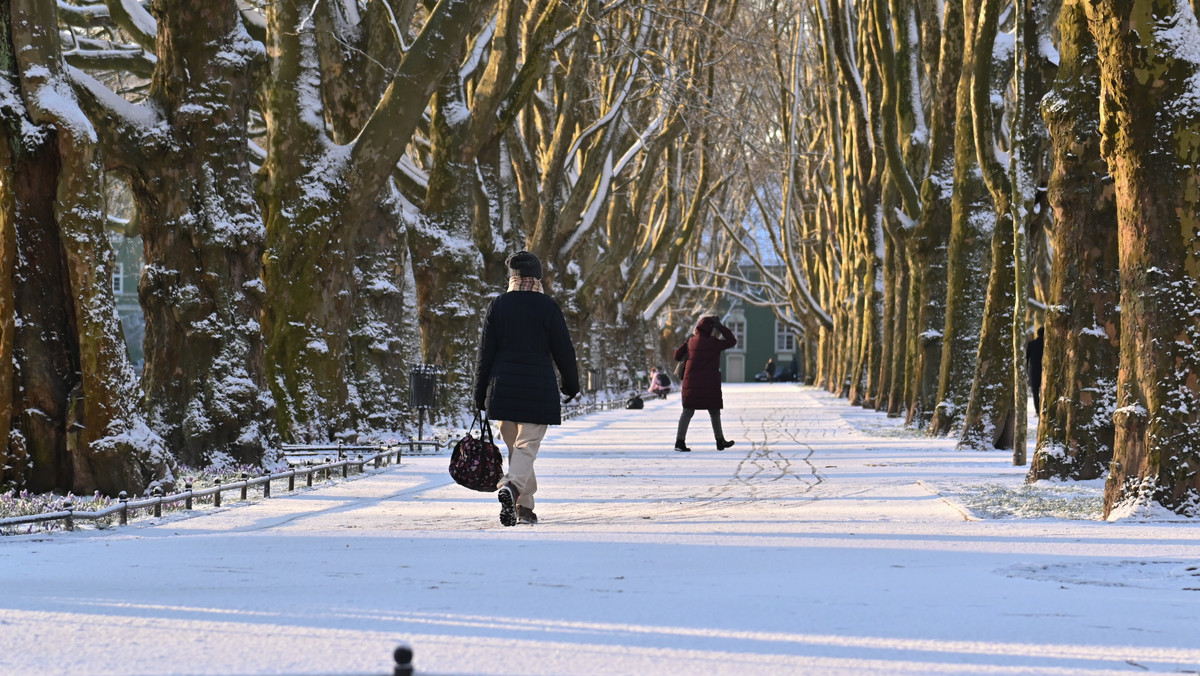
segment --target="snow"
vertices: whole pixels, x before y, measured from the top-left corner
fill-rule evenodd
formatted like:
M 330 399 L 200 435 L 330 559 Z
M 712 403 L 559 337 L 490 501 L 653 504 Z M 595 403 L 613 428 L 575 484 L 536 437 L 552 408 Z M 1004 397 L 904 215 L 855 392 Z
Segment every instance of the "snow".
M 148 37 L 152 41 L 158 33 L 158 24 L 148 11 L 136 0 L 116 0 L 133 24 L 133 28 L 139 31 L 143 36 Z
M 1155 30 L 1156 36 L 1161 43 L 1164 53 L 1163 58 L 1182 61 L 1188 64 L 1185 68 L 1188 78 L 1176 102 L 1172 103 L 1172 112 L 1183 118 L 1194 117 L 1200 110 L 1200 26 L 1195 12 L 1186 0 L 1175 0 L 1175 13 L 1164 20 L 1158 21 Z
M 1195 629 L 1200 619 L 1200 530 L 1153 513 L 1109 524 L 1094 517 L 1101 483 L 1026 485 L 1007 452 L 954 452 L 952 440 L 930 438 L 818 390 L 783 384 L 725 385 L 724 429 L 738 444 L 725 452 L 714 451 L 706 419 L 693 419 L 689 455 L 671 451 L 679 399 L 647 400 L 645 410 L 595 413 L 550 429 L 539 458 L 538 526 L 500 527 L 494 495 L 460 489 L 446 475 L 447 454 L 405 458 L 402 464 L 249 505 L 233 501 L 190 518 L 174 514 L 121 528 L 0 538 L 0 577 L 13 581 L 0 596 L 0 674 L 390 674 L 392 649 L 402 641 L 412 645 L 419 674 L 1079 674 L 1196 671 L 1200 665 Z
M 605 157 L 605 162 L 598 183 L 591 196 L 580 223 L 559 251 L 560 256 L 570 258 L 569 253 L 578 244 L 579 240 L 591 230 L 601 210 L 608 202 L 609 190 L 614 172 L 612 152 L 610 150 Z

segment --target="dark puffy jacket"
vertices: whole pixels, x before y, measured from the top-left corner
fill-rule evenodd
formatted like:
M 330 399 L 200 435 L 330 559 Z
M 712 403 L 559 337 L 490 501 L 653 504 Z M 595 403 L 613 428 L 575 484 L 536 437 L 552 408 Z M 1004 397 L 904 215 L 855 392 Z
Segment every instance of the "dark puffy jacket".
M 723 402 L 721 389 L 720 352 L 735 346 L 737 342 L 731 331 L 721 324 L 719 328 L 722 338 L 713 338 L 712 333 L 713 327 L 718 325 L 714 317 L 705 317 L 698 325 L 693 336 L 675 351 L 675 360 L 680 361 L 687 354 L 687 362 L 683 377 L 681 391 L 683 408 L 702 410 L 723 409 Z
M 484 409 L 492 420 L 556 425 L 561 423 L 560 388 L 555 373 L 555 365 L 562 379 L 561 392 L 573 396 L 580 390 L 575 351 L 561 310 L 555 299 L 537 291 L 512 291 L 500 295 L 491 303 L 484 321 L 477 361 L 474 396 L 477 407 Z

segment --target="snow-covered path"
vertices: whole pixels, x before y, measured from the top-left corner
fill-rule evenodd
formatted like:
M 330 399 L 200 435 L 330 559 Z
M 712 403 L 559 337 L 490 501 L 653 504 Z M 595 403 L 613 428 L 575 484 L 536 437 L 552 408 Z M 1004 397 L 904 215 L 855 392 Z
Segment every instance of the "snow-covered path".
M 1011 467 L 1008 453 L 955 453 L 949 441 L 931 440 L 900 430 L 897 423 L 807 387 L 760 385 L 726 386 L 725 428 L 737 447 L 716 452 L 705 415 L 693 419 L 689 455 L 671 451 L 679 398 L 648 401 L 646 410 L 597 413 L 551 429 L 539 458 L 538 526 L 500 527 L 495 497 L 454 486 L 445 471 L 446 456 L 406 458 L 403 465 L 299 494 L 118 529 L 0 538 L 0 674 L 385 674 L 397 642 L 411 643 L 420 674 L 689 674 L 1119 673 L 1200 671 L 1200 530 L 1191 524 L 976 518 L 944 488 L 973 482 L 1019 487 L 1024 469 Z

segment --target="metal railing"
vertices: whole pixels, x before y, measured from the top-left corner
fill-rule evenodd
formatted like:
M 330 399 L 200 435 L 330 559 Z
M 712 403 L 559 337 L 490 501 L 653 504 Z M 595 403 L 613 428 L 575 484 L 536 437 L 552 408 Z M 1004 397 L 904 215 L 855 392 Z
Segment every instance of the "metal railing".
M 392 458 L 399 464 L 404 446 L 413 454 L 418 447 L 440 449 L 442 443 L 435 441 L 410 440 L 388 445 L 319 445 L 285 444 L 281 447 L 288 463 L 297 462 L 287 470 L 250 478 L 244 472 L 240 480 L 226 483 L 217 478 L 212 486 L 197 490 L 187 481 L 182 492 L 164 494 L 159 487 L 149 496 L 132 501 L 124 490 L 118 494 L 118 503 L 99 510 L 75 511 L 73 500 L 66 500 L 63 510 L 0 519 L 0 528 L 62 521 L 66 531 L 74 530 L 76 521 L 99 521 L 117 516 L 119 525 L 127 525 L 132 510 L 151 509 L 155 518 L 162 517 L 162 506 L 183 503 L 185 510 L 191 510 L 196 500 L 211 497 L 214 508 L 222 506 L 222 493 L 236 490 L 240 492 L 240 500 L 248 501 L 250 487 L 262 486 L 262 498 L 271 498 L 271 482 L 288 480 L 288 491 L 294 491 L 296 475 L 304 476 L 307 488 L 313 486 L 313 476 L 324 472 L 327 480 L 332 477 L 332 472 L 339 469 L 343 478 L 347 478 L 351 467 L 357 467 L 360 474 L 369 462 L 376 468 L 391 464 Z M 600 401 L 586 401 L 563 405 L 562 419 L 570 419 L 596 412 L 624 408 L 626 402 L 622 398 Z M 336 452 L 339 460 L 314 465 L 312 458 L 323 457 Z M 359 451 L 357 458 L 350 458 L 347 453 Z M 361 451 L 376 451 L 364 456 Z
M 271 498 L 271 482 L 287 480 L 287 491 L 294 491 L 298 474 L 305 479 L 306 488 L 313 485 L 314 476 L 324 472 L 326 481 L 333 477 L 333 472 L 340 469 L 342 478 L 348 478 L 350 468 L 357 467 L 359 474 L 365 472 L 365 465 L 372 462 L 374 469 L 389 465 L 393 460 L 400 465 L 404 443 L 384 446 L 307 446 L 303 450 L 337 450 L 339 460 L 317 464 L 310 460 L 291 466 L 288 470 L 250 478 L 243 472 L 241 480 L 225 483 L 216 478 L 213 486 L 195 490 L 190 482 L 185 482 L 183 492 L 164 494 L 157 486 L 150 496 L 131 501 L 124 490 L 118 494 L 118 503 L 99 510 L 76 511 L 72 500 L 67 500 L 60 511 L 0 519 L 0 528 L 43 523 L 62 520 L 65 531 L 74 530 L 76 521 L 97 521 L 117 517 L 119 525 L 127 525 L 131 511 L 145 509 L 152 510 L 155 518 L 161 517 L 163 505 L 183 504 L 185 510 L 191 510 L 196 500 L 211 497 L 214 508 L 222 506 L 222 495 L 229 491 L 239 491 L 241 501 L 249 500 L 249 489 L 261 485 L 263 498 Z M 353 459 L 346 454 L 354 450 L 371 450 L 376 452 L 368 455 L 359 454 Z
M 563 404 L 561 417 L 565 420 L 600 411 L 605 411 L 624 408 L 626 404 L 626 399 L 610 399 L 602 401 L 586 401 L 570 404 Z

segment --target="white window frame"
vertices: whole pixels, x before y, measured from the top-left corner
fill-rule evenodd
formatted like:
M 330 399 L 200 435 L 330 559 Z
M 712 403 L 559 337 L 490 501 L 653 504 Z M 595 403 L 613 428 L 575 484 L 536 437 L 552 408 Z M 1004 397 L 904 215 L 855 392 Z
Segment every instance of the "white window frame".
M 737 345 L 731 350 L 740 352 L 745 350 L 746 340 L 745 342 L 746 328 L 747 324 L 744 317 L 738 318 L 733 316 L 726 325 L 731 331 L 737 340 Z
M 124 293 L 124 262 L 117 262 L 114 269 L 112 282 L 114 294 L 120 294 Z
M 795 352 L 796 344 L 796 340 L 794 332 L 784 323 L 777 319 L 775 321 L 775 349 L 776 353 L 782 353 L 791 354 Z

